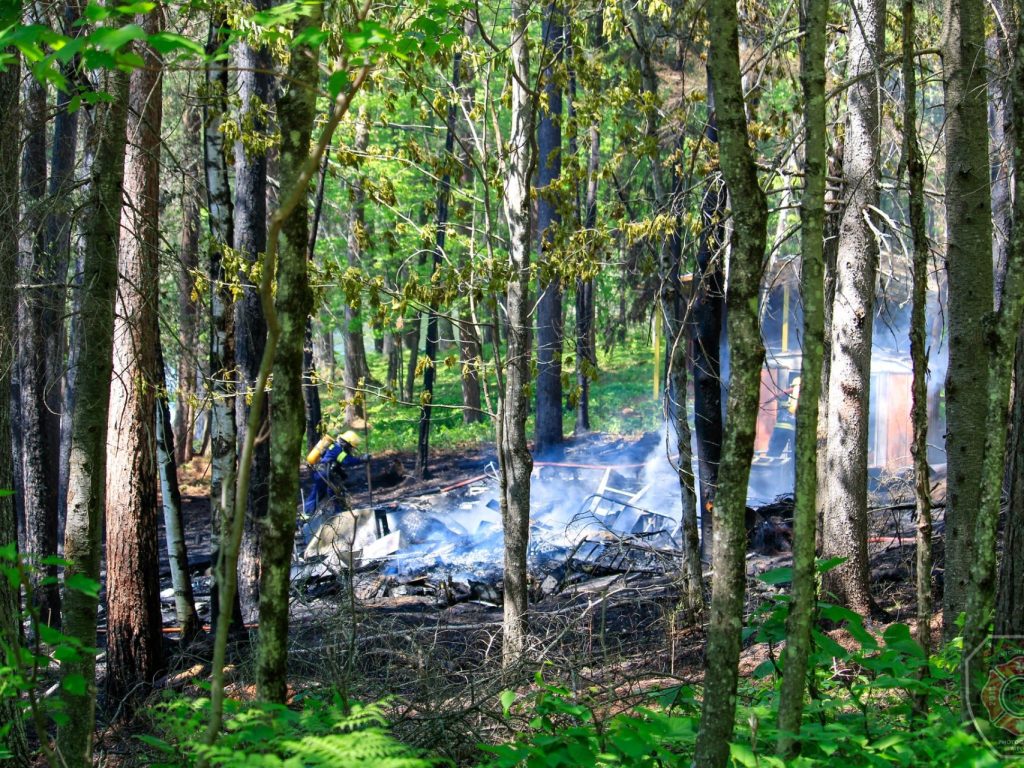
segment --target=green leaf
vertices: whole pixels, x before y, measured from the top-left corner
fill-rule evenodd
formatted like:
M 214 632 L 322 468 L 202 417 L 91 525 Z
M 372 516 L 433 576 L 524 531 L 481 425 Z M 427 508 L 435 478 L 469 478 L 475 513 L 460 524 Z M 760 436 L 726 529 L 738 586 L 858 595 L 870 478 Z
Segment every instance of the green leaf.
M 74 673 L 64 677 L 61 683 L 64 690 L 73 695 L 85 695 L 87 688 L 87 684 L 85 678 L 80 674 Z
M 730 743 L 730 755 L 734 762 L 748 768 L 756 768 L 757 764 L 757 758 L 749 746 L 744 744 Z
M 349 73 L 345 70 L 337 70 L 328 78 L 328 93 L 332 100 L 337 98 L 342 92 L 348 89 L 349 83 Z
M 821 559 L 817 561 L 816 566 L 817 571 L 822 574 L 832 570 L 845 562 L 848 559 L 845 557 L 833 557 L 835 558 Z
M 201 56 L 205 54 L 203 46 L 198 42 L 172 32 L 160 32 L 149 36 L 148 42 L 157 52 L 163 55 L 177 51 L 181 51 Z
M 514 691 L 506 690 L 500 694 L 500 700 L 504 715 L 508 717 L 511 705 L 515 702 L 517 695 Z
M 7 497 L 15 495 L 15 491 L 8 489 L 0 489 L 0 498 Z
M 789 566 L 772 569 L 758 575 L 757 579 L 767 584 L 773 585 L 792 582 L 793 576 L 793 569 Z
M 72 590 L 93 598 L 99 597 L 100 583 L 82 574 L 71 574 L 65 578 L 64 584 L 66 589 Z

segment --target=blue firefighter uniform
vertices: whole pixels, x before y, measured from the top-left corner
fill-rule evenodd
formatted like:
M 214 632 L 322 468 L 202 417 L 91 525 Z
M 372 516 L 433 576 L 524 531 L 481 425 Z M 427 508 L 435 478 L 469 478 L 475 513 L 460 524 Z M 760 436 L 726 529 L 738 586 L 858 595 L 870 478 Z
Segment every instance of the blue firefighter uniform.
M 321 502 L 332 495 L 336 496 L 336 503 L 340 506 L 344 496 L 345 470 L 365 463 L 369 458 L 368 454 L 356 455 L 356 449 L 360 441 L 354 432 L 349 431 L 335 439 L 326 437 L 312 450 L 307 458 L 312 467 L 311 482 L 304 499 L 303 508 L 304 515 L 308 518 L 312 517 Z

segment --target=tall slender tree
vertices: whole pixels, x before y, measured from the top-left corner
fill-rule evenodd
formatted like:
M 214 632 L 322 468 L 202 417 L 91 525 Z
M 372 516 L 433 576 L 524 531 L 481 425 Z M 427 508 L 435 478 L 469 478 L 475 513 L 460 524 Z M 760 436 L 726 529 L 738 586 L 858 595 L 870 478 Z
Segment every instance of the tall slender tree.
M 943 604 L 943 630 L 946 638 L 955 634 L 957 617 L 965 608 L 971 567 L 976 558 L 975 525 L 981 502 L 981 481 L 985 447 L 979 436 L 985 434 L 989 387 L 989 365 L 985 355 L 977 354 L 988 343 L 984 319 L 993 309 L 992 233 L 986 85 L 985 6 L 981 0 L 947 0 L 945 5 L 942 54 L 945 112 L 945 150 L 946 270 L 950 287 L 948 302 L 949 356 L 945 389 L 947 425 L 947 504 L 945 516 L 945 562 Z
M 346 400 L 345 419 L 349 424 L 366 417 L 360 382 L 368 381 L 370 377 L 365 350 L 362 314 L 352 304 L 346 303 L 344 311 L 344 329 L 345 363 L 343 373 Z M 366 106 L 362 105 L 358 115 L 353 149 L 360 158 L 355 177 L 350 185 L 347 242 L 347 263 L 350 268 L 359 268 L 367 239 L 365 213 L 365 182 L 363 177 L 361 156 L 365 154 L 369 143 L 369 121 Z
M 18 175 L 20 66 L 9 63 L 0 74 L 0 274 L 12 275 L 17 267 L 18 243 L 19 180 Z M 11 384 L 15 363 L 17 343 L 14 337 L 16 299 L 13 281 L 0 281 L 0 433 L 6 441 L 11 425 Z M 30 765 L 30 756 L 26 740 L 21 708 L 16 697 L 5 697 L 0 700 L 0 722 L 10 725 L 0 744 L 12 755 L 11 762 L 13 768 Z M 12 649 L 18 646 L 21 632 L 21 603 L 20 586 L 7 579 L 0 579 L 0 642 L 6 648 Z M 0 547 L 17 549 L 17 521 L 14 495 L 0 495 Z M 13 490 L 14 476 L 13 457 L 6 444 L 0 450 L 0 489 Z M 15 660 L 4 657 L 2 663 L 13 666 Z
M 47 90 L 44 83 L 33 77 L 26 80 L 21 113 L 24 131 L 21 171 L 22 185 L 21 289 L 18 304 L 18 349 L 22 491 L 26 551 L 39 557 L 54 557 L 57 553 L 57 532 L 58 446 L 49 444 L 59 424 L 48 406 L 47 338 L 53 331 L 43 324 L 51 291 L 47 284 L 48 277 L 52 282 L 45 246 L 45 208 L 47 184 Z M 43 621 L 54 626 L 60 626 L 60 601 L 56 565 L 50 564 L 33 570 L 33 591 Z M 36 17 L 41 12 L 39 4 L 29 4 L 29 22 L 40 23 L 44 20 Z
M 559 181 L 562 165 L 563 70 L 566 32 L 566 21 L 564 7 L 555 0 L 550 0 L 545 6 L 540 57 L 544 68 L 541 86 L 540 107 L 537 114 L 537 213 L 536 230 L 539 240 L 537 326 L 536 426 L 535 451 L 541 452 L 563 443 L 562 349 L 563 331 L 562 287 L 551 253 L 557 246 L 561 222 Z
M 233 316 L 230 310 L 231 296 L 224 264 L 227 249 L 233 242 L 233 212 L 225 140 L 221 130 L 226 116 L 229 90 L 228 66 L 224 58 L 228 30 L 226 13 L 222 7 L 214 6 L 211 13 L 206 52 L 203 134 L 204 167 L 210 235 L 209 260 L 210 303 L 209 366 L 211 402 L 208 431 L 211 449 L 211 556 L 215 564 L 220 561 L 222 530 L 225 519 L 234 508 L 236 468 L 236 443 Z M 221 586 L 215 566 L 211 594 L 211 616 L 214 623 L 218 622 Z
M 803 710 L 814 606 L 817 590 L 815 567 L 817 513 L 817 428 L 824 340 L 824 232 L 827 153 L 825 76 L 827 0 L 802 0 L 800 7 L 800 78 L 804 99 L 805 131 L 803 164 L 804 189 L 801 201 L 801 296 L 804 320 L 801 371 L 801 392 L 797 407 L 797 427 L 795 453 L 796 469 L 793 556 L 793 589 L 788 618 L 782 689 L 779 707 L 779 727 L 778 752 L 783 758 L 790 757 L 797 742 Z
M 724 240 L 725 197 L 719 173 L 712 173 L 706 180 L 706 187 L 701 204 L 701 232 L 696 261 L 696 282 L 693 295 L 689 333 L 693 351 L 694 409 L 700 500 L 701 554 L 707 560 L 711 559 L 713 525 L 723 436 L 721 354 L 721 336 L 725 305 Z M 714 81 L 709 67 L 707 83 L 709 114 L 704 136 L 713 146 L 718 144 L 717 118 L 715 110 Z
M 287 658 L 290 569 L 295 530 L 295 502 L 300 488 L 295 466 L 295 456 L 301 453 L 304 430 L 304 408 L 302 396 L 302 361 L 306 324 L 313 304 L 308 275 L 308 250 L 309 230 L 307 193 L 312 174 L 308 173 L 310 140 L 315 117 L 316 85 L 318 79 L 317 48 L 296 51 L 292 56 L 287 79 L 290 84 L 278 103 L 281 128 L 280 173 L 284 202 L 296 201 L 289 211 L 283 208 L 275 214 L 274 225 L 280 230 L 274 324 L 277 337 L 273 365 L 274 389 L 272 406 L 273 428 L 272 432 L 270 516 L 264 537 L 264 565 L 261 576 L 260 611 L 260 641 L 257 665 L 257 686 L 260 699 L 284 703 L 287 697 Z M 295 34 L 320 27 L 320 12 L 316 12 L 296 27 Z
M 848 31 L 850 87 L 843 162 L 845 197 L 839 235 L 835 298 L 832 311 L 830 372 L 828 398 L 827 493 L 823 526 L 823 555 L 847 558 L 843 564 L 825 574 L 824 588 L 855 610 L 867 616 L 872 606 L 868 583 L 867 532 L 867 454 L 870 369 L 878 247 L 869 219 L 879 202 L 879 70 L 884 34 L 885 0 L 853 0 Z
M 902 7 L 902 72 L 904 91 L 903 131 L 904 135 L 903 161 L 907 168 L 909 216 L 913 244 L 912 259 L 912 304 L 910 328 L 910 339 L 913 380 L 911 420 L 912 424 L 912 453 L 914 465 L 916 515 L 917 519 L 916 542 L 917 639 L 928 654 L 931 648 L 932 584 L 932 540 L 931 489 L 929 473 L 927 440 L 928 434 L 928 352 L 926 346 L 926 309 L 929 257 L 929 245 L 927 232 L 924 183 L 925 169 L 919 142 L 917 123 L 917 87 L 914 50 L 916 20 L 914 0 L 903 0 Z
M 111 97 L 97 106 L 86 152 L 92 154 L 90 179 L 83 212 L 83 273 L 81 299 L 81 342 L 76 405 L 73 413 L 64 552 L 65 559 L 64 584 L 80 575 L 99 583 L 101 547 L 106 494 L 107 427 L 111 384 L 115 298 L 118 279 L 118 253 L 127 121 L 128 76 L 119 71 L 106 76 L 103 90 Z M 78 683 L 60 687 L 65 710 L 74 713 L 57 731 L 57 749 L 68 768 L 86 768 L 92 765 L 92 738 L 95 721 L 95 659 L 90 653 L 61 664 L 61 678 Z M 96 640 L 98 598 L 86 590 L 63 589 L 63 632 L 91 648 Z
M 504 168 L 503 206 L 509 231 L 510 277 L 506 291 L 507 341 L 502 398 L 499 407 L 497 442 L 500 475 L 501 509 L 504 534 L 504 576 L 503 664 L 510 666 L 518 662 L 526 650 L 528 590 L 526 560 L 529 535 L 530 483 L 533 462 L 527 442 L 526 421 L 529 408 L 527 394 L 530 375 L 530 255 L 531 243 L 530 178 L 532 166 L 531 136 L 534 129 L 535 104 L 529 90 L 530 62 L 527 32 L 530 6 L 528 0 L 513 0 L 511 8 L 511 123 Z
M 453 57 L 452 93 L 447 96 L 445 151 L 443 159 L 443 168 L 437 194 L 436 223 L 431 275 L 436 275 L 443 265 L 448 224 L 452 170 L 455 163 L 454 146 L 457 127 L 457 113 L 462 55 L 457 51 Z M 432 299 L 428 311 L 425 350 L 426 364 L 424 368 L 416 464 L 416 474 L 421 479 L 428 476 L 428 461 L 430 428 L 435 375 L 435 362 L 439 340 L 438 300 Z
M 964 665 L 963 672 L 967 677 L 969 654 L 981 648 L 992 629 L 996 600 L 996 560 L 1005 468 L 1009 399 L 1014 367 L 1013 352 L 1020 333 L 1024 302 L 1024 216 L 1024 176 L 1019 171 L 1024 155 L 1024 96 L 1024 38 L 1018 34 L 1012 76 L 1010 80 L 1014 107 L 1012 127 L 1014 142 L 1013 152 L 1018 171 L 1015 175 L 1013 202 L 1013 228 L 999 304 L 985 334 L 990 370 L 986 389 L 987 415 L 985 429 L 983 471 L 978 479 L 981 495 L 971 547 L 970 578 L 966 599 L 966 618 L 963 629 Z M 980 693 L 987 680 L 987 669 L 970 666 L 970 677 L 963 681 L 963 710 L 965 719 L 978 710 Z M 1019 19 L 1024 17 L 1024 2 L 1017 0 L 1014 7 Z M 976 654 L 974 658 L 984 660 L 984 654 Z M 1011 549 L 1005 556 L 1014 554 Z
M 732 202 L 733 233 L 729 260 L 728 331 L 731 376 L 719 475 L 712 564 L 714 572 L 701 724 L 696 743 L 694 765 L 720 768 L 726 765 L 735 720 L 736 690 L 744 608 L 746 539 L 745 520 L 746 496 L 753 450 L 764 350 L 760 335 L 757 304 L 766 239 L 767 215 L 766 197 L 760 187 L 748 137 L 743 86 L 740 72 L 737 6 L 730 0 L 712 0 L 707 7 L 710 30 L 708 69 L 715 87 L 721 170 Z
M 159 157 L 162 117 L 162 60 L 149 46 L 139 46 L 138 52 L 145 64 L 131 73 L 128 98 L 129 113 L 118 265 L 119 278 L 114 329 L 113 366 L 108 423 L 106 535 L 107 653 L 107 693 L 116 700 L 129 699 L 125 714 L 132 712 L 130 704 L 138 701 L 163 667 L 162 622 L 160 607 L 156 457 L 154 418 L 156 406 L 160 232 L 160 176 Z M 158 9 L 136 19 L 149 35 L 162 30 L 162 12 Z
M 243 289 L 234 306 L 235 351 L 241 396 L 235 398 L 236 440 L 239 445 L 244 442 L 251 399 L 251 390 L 258 376 L 266 335 L 266 323 L 260 303 L 256 267 L 266 247 L 267 217 L 267 113 L 270 106 L 272 61 L 268 48 L 245 41 L 234 47 L 240 114 L 241 138 L 235 143 L 234 154 L 235 195 L 233 213 L 233 247 L 240 260 L 238 279 Z M 253 621 L 258 610 L 259 556 L 261 529 L 267 513 L 268 483 L 270 442 L 265 440 L 257 443 L 249 490 L 244 536 L 239 558 L 239 595 L 244 619 Z M 253 4 L 254 11 L 263 11 L 270 7 L 270 0 L 257 0 Z M 259 421 L 261 432 L 268 416 L 265 408 Z

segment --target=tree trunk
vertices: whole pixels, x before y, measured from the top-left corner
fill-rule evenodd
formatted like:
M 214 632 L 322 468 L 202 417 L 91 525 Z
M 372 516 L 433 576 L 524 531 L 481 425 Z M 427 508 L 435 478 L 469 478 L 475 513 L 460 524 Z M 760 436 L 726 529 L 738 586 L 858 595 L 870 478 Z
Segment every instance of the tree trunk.
M 988 349 L 990 373 L 987 382 L 987 418 L 984 433 L 983 471 L 978 480 L 981 491 L 981 502 L 970 546 L 970 578 L 966 599 L 966 619 L 963 629 L 964 660 L 975 650 L 982 649 L 992 626 L 995 604 L 997 539 L 1004 477 L 1009 395 L 1013 370 L 1013 351 L 1020 332 L 1024 297 L 1024 227 L 1016 225 L 1024 221 L 1024 177 L 1018 168 L 1015 178 L 1013 217 L 1015 223 L 999 308 L 986 326 L 984 349 Z M 988 677 L 983 663 L 970 666 L 971 678 L 963 680 L 963 710 L 966 718 L 980 706 L 979 695 Z M 1018 35 L 1011 84 L 1013 105 L 1024 105 L 1024 37 Z M 1014 155 L 1018 160 L 1024 156 L 1024 110 L 1013 109 Z M 981 11 L 972 7 L 962 9 L 965 41 L 977 41 L 982 25 L 980 19 L 970 18 L 971 33 L 966 32 L 967 14 Z M 1014 555 L 1013 549 L 1005 549 L 1003 558 Z M 979 654 L 974 658 L 984 660 L 985 654 Z M 966 676 L 968 670 L 965 664 L 961 672 Z M 1017 12 L 1024 11 L 1018 1 Z
M 575 433 L 582 434 L 590 431 L 590 381 L 597 371 L 594 325 L 595 325 L 594 278 L 589 278 L 576 281 L 576 377 L 579 395 L 576 405 Z M 596 118 L 589 128 L 589 150 L 587 168 L 587 182 L 583 226 L 596 237 L 597 213 L 597 196 L 599 184 L 600 144 L 600 126 Z M 604 44 L 602 16 L 594 19 L 593 49 L 598 52 Z
M 244 42 L 236 47 L 240 109 L 239 123 L 246 127 L 245 138 L 235 143 L 234 249 L 241 263 L 237 277 L 244 289 L 234 306 L 235 359 L 239 378 L 239 392 L 245 394 L 235 398 L 236 446 L 244 442 L 248 422 L 252 388 L 258 376 L 267 331 L 254 270 L 266 249 L 267 205 L 267 154 L 258 144 L 266 140 L 266 125 L 263 117 L 270 100 L 272 59 L 266 47 L 254 48 Z M 239 559 L 239 593 L 243 617 L 247 621 L 253 620 L 258 612 L 260 571 L 260 536 L 267 509 L 270 442 L 263 440 L 256 444 L 248 497 L 244 532 Z M 257 0 L 253 6 L 256 12 L 270 8 L 270 0 Z M 265 428 L 267 413 L 265 408 L 259 419 L 259 432 Z
M 926 344 L 926 310 L 929 256 L 924 189 L 925 170 L 917 134 L 917 86 L 914 56 L 915 26 L 915 0 L 902 0 L 903 27 L 902 32 L 902 73 L 904 89 L 904 162 L 907 167 L 909 187 L 909 219 L 913 241 L 912 268 L 913 275 L 910 343 L 913 372 L 911 418 L 913 435 L 911 448 L 914 466 L 916 518 L 916 576 L 917 610 L 916 638 L 928 655 L 931 650 L 932 585 L 932 526 L 930 484 L 928 458 L 928 397 L 927 393 L 928 355 Z
M 365 351 L 362 317 L 358 309 L 346 302 L 344 315 L 345 323 L 344 331 L 345 363 L 343 374 L 346 401 L 345 412 L 346 423 L 351 424 L 358 419 L 366 419 L 361 383 L 369 380 L 370 376 Z M 356 170 L 356 177 L 350 185 L 350 207 L 347 240 L 347 260 L 350 268 L 360 268 L 363 250 L 366 241 L 365 222 L 365 190 L 361 167 Z M 353 149 L 357 156 L 365 154 L 369 140 L 369 125 L 365 105 L 360 110 L 356 125 L 355 141 Z
M 175 602 L 176 619 L 182 644 L 187 644 L 202 630 L 195 606 L 184 535 L 184 521 L 175 460 L 175 447 L 166 387 L 166 376 L 159 331 L 156 340 L 156 358 L 157 374 L 160 378 L 155 412 L 156 460 L 158 466 L 167 551 Z
M 791 758 L 798 740 L 804 705 L 807 669 L 811 648 L 811 631 L 817 591 L 815 564 L 817 513 L 817 429 L 824 341 L 824 234 L 827 145 L 825 77 L 827 0 L 804 0 L 800 5 L 801 47 L 801 82 L 804 99 L 805 131 L 803 170 L 804 188 L 801 204 L 801 293 L 804 327 L 802 343 L 801 382 L 797 410 L 795 458 L 796 470 L 793 534 L 793 585 L 787 628 L 783 678 L 779 706 L 777 751 L 782 759 Z
M 513 0 L 511 8 L 511 127 L 508 139 L 503 194 L 503 205 L 509 230 L 509 256 L 511 268 L 506 297 L 508 342 L 504 370 L 504 390 L 499 409 L 497 436 L 504 544 L 504 576 L 503 664 L 507 668 L 517 663 L 526 651 L 528 586 L 527 577 L 527 549 L 529 537 L 530 479 L 533 464 L 527 443 L 526 423 L 529 407 L 527 394 L 530 377 L 530 252 L 531 246 L 530 207 L 531 137 L 534 127 L 534 104 L 526 86 L 530 81 L 529 51 L 527 30 L 529 9 L 528 0 Z
M 831 334 L 831 358 L 828 401 L 828 441 L 827 452 L 828 496 L 823 523 L 823 556 L 848 558 L 844 563 L 824 575 L 824 589 L 836 595 L 839 601 L 866 616 L 873 609 L 868 584 L 867 527 L 867 453 L 871 348 L 878 252 L 878 244 L 866 219 L 879 204 L 879 81 L 875 75 L 881 59 L 886 0 L 854 0 L 849 27 L 849 75 L 855 82 L 849 91 L 843 167 L 846 188 L 845 205 L 840 226 Z
M 661 304 L 666 332 L 668 372 L 665 394 L 667 406 L 665 415 L 675 434 L 675 448 L 678 455 L 677 474 L 680 486 L 682 542 L 682 568 L 681 609 L 693 622 L 704 606 L 698 515 L 687 399 L 688 390 L 687 319 L 689 304 L 681 279 L 685 269 L 682 234 L 684 226 L 680 210 L 674 211 L 676 225 L 663 250 Z M 678 167 L 673 168 L 672 205 L 679 205 L 683 194 L 684 178 Z M 676 146 L 681 150 L 684 139 L 680 134 Z
M 58 91 L 51 155 L 49 198 L 50 202 L 46 223 L 46 248 L 49 270 L 46 282 L 50 284 L 44 309 L 43 327 L 55 331 L 48 334 L 46 346 L 48 449 L 57 459 L 56 517 L 57 525 L 55 540 L 59 540 L 61 527 L 66 515 L 67 474 L 71 416 L 69 398 L 70 361 L 69 332 L 70 324 L 65 321 L 68 292 L 66 286 L 69 267 L 73 263 L 71 237 L 74 187 L 76 183 L 76 153 L 78 141 L 78 111 L 71 108 L 73 93 Z M 80 15 L 79 2 L 71 1 L 63 6 L 63 32 L 76 38 L 82 28 L 77 26 Z M 62 66 L 62 73 L 71 80 L 81 64 L 77 56 Z
M 99 583 L 105 488 L 107 426 L 111 385 L 114 311 L 118 274 L 118 248 L 127 121 L 127 75 L 120 72 L 108 75 L 103 89 L 112 99 L 98 104 L 89 144 L 96 146 L 89 189 L 82 213 L 84 246 L 80 352 L 76 405 L 73 413 L 64 555 L 69 564 L 64 570 L 64 583 L 79 575 Z M 92 738 L 95 721 L 95 656 L 84 654 L 61 665 L 61 679 L 85 680 L 84 690 L 76 686 L 61 686 L 61 697 L 66 711 L 75 714 L 57 730 L 57 747 L 68 768 L 92 767 Z M 63 597 L 63 632 L 89 648 L 95 645 L 98 598 L 80 590 L 64 588 Z
M 736 691 L 744 605 L 746 540 L 745 519 L 746 497 L 754 443 L 764 351 L 759 331 L 757 300 L 766 240 L 767 208 L 748 141 L 743 91 L 739 65 L 737 7 L 729 0 L 714 0 L 707 6 L 711 32 L 708 68 L 716 90 L 716 109 L 722 173 L 731 198 L 734 224 L 729 268 L 728 305 L 728 335 L 730 367 L 730 385 L 719 475 L 712 564 L 714 572 L 701 724 L 696 743 L 694 765 L 702 767 L 725 767 L 735 722 Z
M 307 319 L 303 351 L 303 392 L 307 445 L 311 449 L 320 438 L 320 428 L 322 420 L 322 409 L 318 385 L 312 314 Z M 322 213 L 329 161 L 326 153 L 319 172 L 313 214 L 313 220 L 309 230 L 307 249 L 307 260 L 310 264 L 314 263 L 317 242 Z
M 295 459 L 301 452 L 304 429 L 304 411 L 302 395 L 302 361 L 306 324 L 313 304 L 308 278 L 308 178 L 302 175 L 307 159 L 315 114 L 316 90 L 308 86 L 318 78 L 316 49 L 311 52 L 299 50 L 292 55 L 287 81 L 290 85 L 280 99 L 278 112 L 281 131 L 280 170 L 282 198 L 293 199 L 298 195 L 297 202 L 282 222 L 280 209 L 274 218 L 281 223 L 275 307 L 278 330 L 273 366 L 274 387 L 272 412 L 271 493 L 268 524 L 264 532 L 264 559 L 260 588 L 260 631 L 256 672 L 258 697 L 282 704 L 287 700 L 287 660 L 290 569 L 294 541 L 299 481 Z M 295 34 L 320 27 L 320 13 L 318 9 L 296 25 Z
M 118 265 L 119 278 L 114 327 L 113 367 L 108 424 L 106 540 L 107 634 L 107 694 L 114 700 L 128 702 L 121 712 L 127 717 L 164 666 L 160 602 L 154 417 L 158 318 L 160 237 L 159 226 L 160 167 L 159 159 L 162 112 L 162 62 L 153 52 L 140 46 L 139 53 L 147 64 L 131 73 L 128 100 L 129 115 Z M 137 17 L 146 34 L 155 34 L 163 27 L 159 11 Z
M 1011 429 L 1008 447 L 1009 460 L 1009 492 L 1004 550 L 1000 565 L 996 619 L 996 635 L 1024 635 L 1024 333 L 1020 333 L 1017 338 L 1014 374 L 1014 387 L 1011 416 Z
M 402 334 L 402 340 L 408 355 L 405 383 L 403 391 L 405 400 L 411 403 L 415 395 L 415 389 L 416 371 L 418 367 L 418 358 L 419 340 L 421 333 L 422 314 L 417 314 L 410 321 L 407 328 Z
M 52 292 L 46 283 L 53 280 L 45 247 L 45 227 L 44 202 L 47 185 L 47 97 L 45 85 L 31 76 L 26 82 L 22 113 L 24 136 L 21 176 L 22 189 L 21 264 L 22 287 L 18 304 L 18 353 L 21 441 L 21 485 L 25 522 L 25 550 L 38 558 L 53 557 L 57 554 L 57 505 L 59 445 L 53 434 L 60 424 L 48 408 L 47 337 L 52 334 L 52 325 L 44 326 L 44 317 L 56 314 L 46 306 Z M 49 625 L 60 627 L 60 599 L 56 565 L 50 564 L 33 570 L 30 576 L 35 603 L 42 620 Z
M 234 368 L 235 364 L 233 319 L 230 308 L 232 297 L 226 282 L 224 258 L 233 241 L 233 212 L 226 149 L 221 127 L 226 114 L 229 89 L 228 68 L 222 59 L 207 63 L 205 73 L 207 89 L 204 102 L 204 161 L 211 242 L 209 254 L 210 304 L 210 338 L 209 365 L 211 405 L 207 430 L 211 448 L 211 557 L 215 566 L 221 558 L 221 538 L 225 520 L 233 511 L 236 473 L 236 440 Z M 227 16 L 221 10 L 211 14 L 207 53 L 213 55 L 227 38 Z M 218 569 L 214 567 L 211 589 L 211 620 L 215 626 L 219 616 L 220 585 L 217 580 Z M 241 619 L 240 605 L 235 618 Z
M 948 304 L 949 356 L 946 383 L 946 410 L 947 492 L 943 610 L 943 634 L 948 639 L 957 633 L 956 620 L 965 609 L 970 571 L 980 544 L 973 539 L 983 490 L 980 485 L 985 446 L 980 436 L 985 434 L 989 387 L 989 361 L 978 351 L 986 348 L 985 318 L 993 309 L 991 205 L 988 143 L 985 38 L 985 6 L 981 0 L 947 0 L 944 11 L 943 51 L 946 157 L 946 270 L 950 287 Z
M 0 274 L 13 275 L 17 271 L 19 190 L 18 159 L 20 139 L 19 124 L 19 92 L 20 68 L 16 58 L 0 74 Z M 0 280 L 0 433 L 5 440 L 11 429 L 12 382 L 15 360 L 16 295 L 13 280 Z M 11 752 L 10 765 L 14 768 L 28 767 L 31 761 L 24 730 L 23 714 L 18 697 L 0 697 L 0 721 L 11 726 L 0 742 L 0 748 Z M 0 578 L 0 642 L 9 649 L 20 645 L 21 625 L 21 605 L 20 586 Z M 0 496 L 0 547 L 17 547 L 17 525 L 15 496 Z M 11 489 L 14 484 L 13 456 L 5 444 L 0 451 L 0 488 Z
M 543 25 L 541 58 L 545 65 L 542 80 L 541 102 L 537 122 L 537 213 L 536 232 L 539 239 L 537 325 L 536 426 L 534 451 L 539 454 L 564 442 L 562 413 L 563 403 L 561 374 L 563 330 L 562 292 L 560 278 L 554 271 L 552 252 L 557 248 L 561 223 L 560 196 L 557 186 L 562 164 L 562 87 L 565 38 L 565 12 L 558 2 L 552 0 L 545 5 Z
M 198 306 L 194 296 L 196 285 L 196 273 L 199 267 L 200 217 L 200 166 L 198 149 L 201 139 L 201 116 L 198 110 L 191 109 L 186 114 L 185 123 L 188 139 L 193 146 L 189 148 L 189 162 L 184 171 L 181 196 L 182 222 L 178 287 L 179 291 L 179 323 L 181 348 L 178 352 L 176 408 L 174 422 L 175 461 L 180 466 L 194 457 L 194 447 L 196 412 L 196 350 L 198 346 Z
M 449 95 L 446 116 L 446 130 L 444 168 L 437 194 L 437 205 L 435 239 L 431 272 L 431 283 L 443 263 L 449 215 L 449 205 L 451 194 L 451 169 L 455 162 L 454 149 L 461 60 L 461 53 L 456 52 L 453 58 L 453 77 L 451 87 L 455 94 Z M 435 363 L 439 342 L 438 300 L 432 298 L 427 317 L 427 333 L 424 353 L 426 360 L 423 371 L 423 390 L 420 400 L 421 407 L 415 473 L 420 480 L 429 476 L 428 465 L 430 426 L 435 375 Z
M 718 174 L 712 174 L 705 180 L 706 186 L 701 206 L 702 229 L 697 254 L 697 275 L 690 327 L 693 361 L 695 425 L 700 496 L 701 554 L 704 560 L 710 561 L 712 554 L 712 538 L 723 434 L 722 405 L 722 384 L 720 351 L 725 299 L 723 263 L 725 200 Z M 711 144 L 718 144 L 717 122 L 714 107 L 714 81 L 709 68 L 708 74 L 709 116 L 705 135 Z

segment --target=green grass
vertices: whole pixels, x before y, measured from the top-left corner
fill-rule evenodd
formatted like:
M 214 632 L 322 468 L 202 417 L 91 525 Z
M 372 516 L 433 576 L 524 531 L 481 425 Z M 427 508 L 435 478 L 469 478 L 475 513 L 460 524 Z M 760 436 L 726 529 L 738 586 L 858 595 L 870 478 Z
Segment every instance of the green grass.
M 658 428 L 662 421 L 662 404 L 654 399 L 652 390 L 653 358 L 649 344 L 637 340 L 617 347 L 607 355 L 599 354 L 597 377 L 590 384 L 591 428 L 595 431 L 617 434 L 635 434 Z M 443 358 L 457 352 L 451 349 L 439 353 L 434 394 L 435 409 L 432 414 L 431 447 L 444 451 L 473 447 L 495 442 L 493 419 L 486 416 L 482 423 L 464 424 L 461 398 L 460 365 L 446 366 Z M 417 405 L 406 404 L 378 395 L 369 395 L 370 451 L 377 453 L 389 451 L 410 452 L 416 449 L 420 409 Z M 340 385 L 322 389 L 325 423 L 340 426 L 344 394 Z M 496 409 L 498 389 L 493 367 L 490 348 L 485 350 L 487 382 L 491 407 Z M 372 373 L 380 382 L 386 379 L 387 360 L 383 355 L 368 352 L 368 360 Z M 565 409 L 564 429 L 566 436 L 574 432 L 575 416 L 573 409 Z M 574 371 L 570 363 L 567 367 L 571 387 L 575 388 Z M 534 432 L 534 418 L 531 413 L 527 425 L 528 435 Z M 417 391 L 423 387 L 421 375 Z

